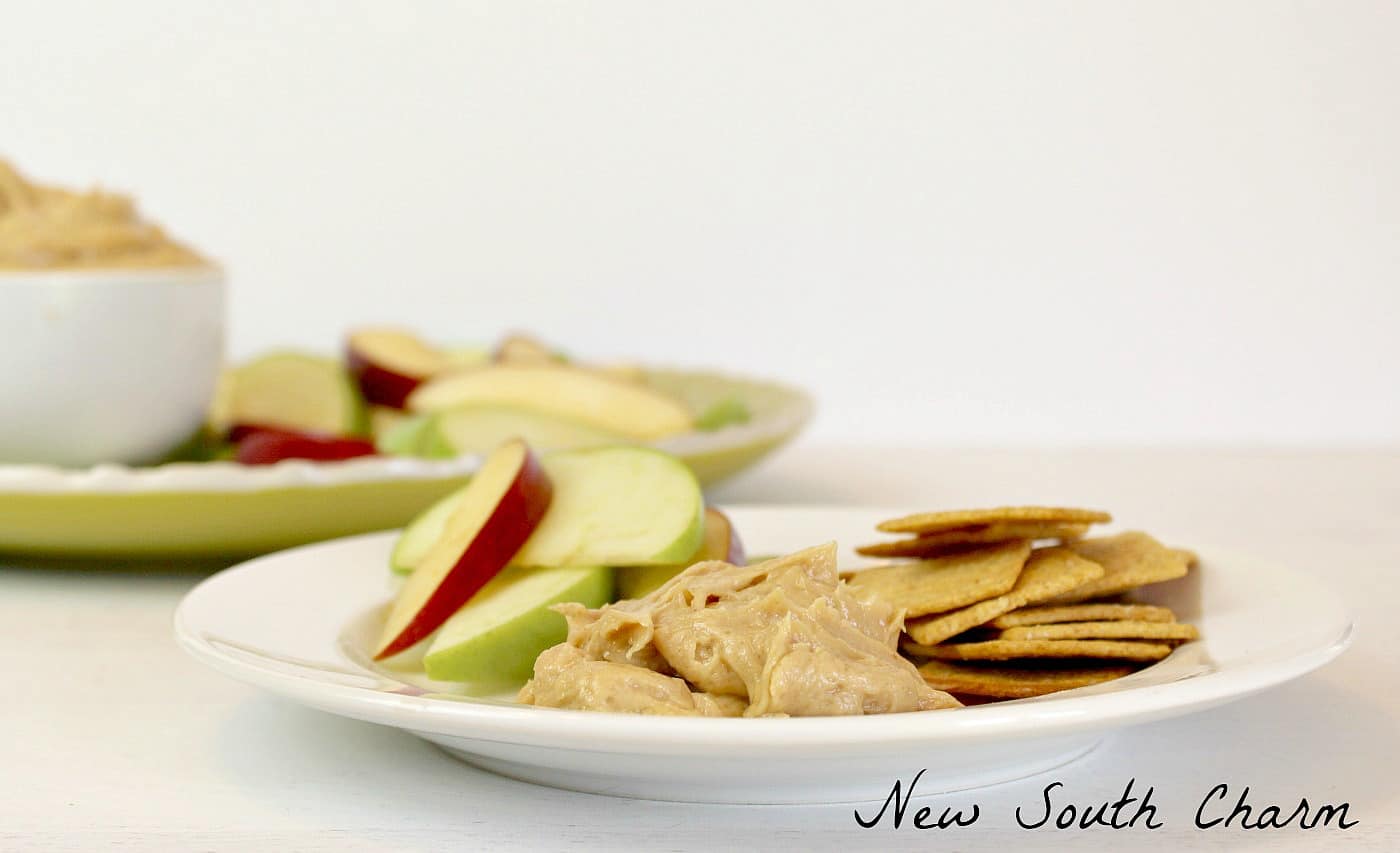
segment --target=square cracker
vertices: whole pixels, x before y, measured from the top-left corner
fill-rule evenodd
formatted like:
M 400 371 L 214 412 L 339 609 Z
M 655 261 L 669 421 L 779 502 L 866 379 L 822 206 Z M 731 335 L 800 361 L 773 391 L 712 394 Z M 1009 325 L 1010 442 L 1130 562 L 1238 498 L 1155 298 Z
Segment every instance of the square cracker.
M 1027 668 L 993 667 L 933 659 L 923 663 L 917 668 L 925 681 L 933 688 L 956 694 L 1005 699 L 1034 697 L 1117 679 L 1137 671 L 1135 666 L 1110 666 L 1063 668 Z
M 1079 524 L 1090 524 L 1112 521 L 1109 513 L 1096 510 L 1062 507 L 1021 506 L 920 513 L 884 521 L 877 525 L 877 529 L 886 532 L 924 534 L 1008 522 L 1041 522 Z
M 1000 638 L 1005 640 L 1112 639 L 1132 639 L 1162 641 L 1189 641 L 1197 639 L 1199 634 L 1195 626 L 1173 622 L 1159 622 L 1120 620 L 1116 621 L 1082 622 L 1012 627 L 1002 631 Z
M 1113 536 L 1083 540 L 1065 546 L 1076 554 L 1101 565 L 1105 571 L 1102 577 L 1048 601 L 1053 604 L 1071 603 L 1118 594 L 1143 585 L 1174 579 L 1187 574 L 1189 561 L 1186 554 L 1167 547 L 1148 534 L 1140 531 L 1130 531 Z
M 971 545 L 996 543 L 1019 540 L 1056 539 L 1077 539 L 1087 532 L 1089 525 L 1051 522 L 1030 521 L 1026 522 L 1000 522 L 859 546 L 854 550 L 863 555 L 881 557 L 930 557 L 964 548 Z
M 1175 616 L 1171 610 L 1161 606 L 1096 602 L 1071 605 L 1056 605 L 1023 608 L 1000 616 L 990 622 L 988 626 L 1001 629 L 1020 626 L 1098 621 L 1130 620 L 1156 622 L 1175 622 Z
M 897 608 L 903 608 L 909 617 L 956 609 L 1006 593 L 1013 588 L 1031 552 L 1029 542 L 1019 541 L 916 562 L 899 563 L 862 570 L 849 576 L 848 583 L 857 594 L 874 596 Z
M 1165 643 L 1119 640 L 1064 639 L 1060 640 L 1016 640 L 998 639 L 989 641 L 935 645 L 906 644 L 903 649 L 911 655 L 941 659 L 966 660 L 1005 660 L 1029 658 L 1066 658 L 1119 659 L 1139 661 L 1155 661 L 1167 657 L 1173 648 Z
M 1014 587 L 1005 594 L 953 611 L 907 622 L 904 629 L 918 643 L 932 645 L 996 618 L 1004 613 L 1060 595 L 1101 577 L 1104 572 L 1103 567 L 1079 556 L 1064 546 L 1033 551 Z

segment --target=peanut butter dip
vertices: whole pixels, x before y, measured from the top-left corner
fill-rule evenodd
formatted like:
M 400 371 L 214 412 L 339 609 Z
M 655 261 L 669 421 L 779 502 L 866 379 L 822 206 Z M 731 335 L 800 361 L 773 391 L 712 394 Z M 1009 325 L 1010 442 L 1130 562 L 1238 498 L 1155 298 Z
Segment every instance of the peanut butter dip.
M 956 699 L 927 685 L 912 664 L 896 653 L 903 615 L 886 604 L 858 599 L 837 576 L 835 544 L 830 543 L 743 568 L 720 561 L 698 562 L 646 596 L 591 610 L 575 603 L 557 606 L 568 622 L 568 639 L 538 656 L 532 680 L 520 691 L 520 702 L 549 707 L 671 715 L 732 716 L 807 716 L 872 714 L 958 707 Z
M 79 192 L 33 184 L 0 159 L 0 270 L 33 270 L 115 268 L 153 268 L 209 266 L 208 262 L 190 249 L 170 239 L 158 226 L 141 219 L 131 198 L 98 190 Z

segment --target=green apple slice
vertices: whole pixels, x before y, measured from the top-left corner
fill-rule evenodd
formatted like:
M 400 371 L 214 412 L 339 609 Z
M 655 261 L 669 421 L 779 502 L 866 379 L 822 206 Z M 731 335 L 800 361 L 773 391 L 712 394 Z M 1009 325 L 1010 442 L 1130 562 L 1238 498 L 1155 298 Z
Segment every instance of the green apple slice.
M 616 585 L 620 597 L 627 599 L 639 598 L 653 591 L 690 566 L 702 561 L 721 560 L 736 565 L 746 565 L 744 550 L 735 526 L 724 513 L 713 507 L 706 507 L 704 514 L 702 543 L 697 551 L 687 559 L 671 565 L 629 566 L 616 568 Z
M 468 408 L 430 414 L 400 416 L 397 422 L 377 437 L 376 444 L 381 452 L 396 455 L 410 455 L 436 459 L 476 453 L 486 454 L 510 438 L 522 438 L 532 447 L 542 451 L 627 444 L 626 437 L 584 424 L 523 409 L 493 406 L 475 406 Z
M 622 382 L 592 371 L 560 365 L 542 366 L 495 365 L 474 370 L 447 374 L 424 383 L 407 398 L 408 409 L 421 412 L 436 412 L 476 405 L 492 405 L 518 408 L 571 420 L 635 440 L 648 441 L 691 430 L 694 416 L 682 402 L 645 386 Z
M 266 355 L 228 371 L 222 379 L 210 416 L 211 427 L 222 434 L 235 425 L 266 426 L 320 434 L 352 436 L 363 434 L 367 428 L 366 407 L 351 376 L 338 361 L 318 356 L 293 352 L 279 352 Z
M 391 552 L 390 565 L 394 573 L 409 574 L 420 564 L 443 534 L 449 519 L 470 485 L 461 488 L 443 497 L 413 519 L 406 527 Z
M 381 444 L 397 428 L 416 417 L 399 409 L 377 405 L 370 405 L 368 409 L 367 421 L 369 429 L 369 435 L 377 444 Z
M 511 437 L 519 437 L 540 451 L 616 445 L 627 443 L 626 437 L 582 423 L 523 409 L 492 406 L 481 406 L 436 413 L 431 416 L 419 436 L 418 453 L 433 458 L 488 452 Z
M 685 463 L 664 453 L 642 447 L 613 447 L 555 452 L 544 457 L 543 466 L 555 487 L 550 509 L 512 562 L 524 566 L 652 565 L 677 563 L 696 553 L 703 536 L 704 499 L 698 481 Z
M 552 604 L 575 601 L 589 607 L 599 607 L 611 599 L 612 570 L 600 567 L 552 568 L 529 569 L 511 566 L 498 574 L 442 625 L 422 662 L 430 679 L 466 683 L 483 688 L 497 688 L 522 682 L 530 676 L 535 658 L 547 648 L 565 640 L 566 635 L 565 618 L 549 609 Z
M 631 567 L 659 565 L 667 572 L 699 551 L 706 529 L 703 496 L 693 474 L 682 462 L 657 451 L 630 446 L 561 452 L 545 455 L 540 463 L 553 485 L 552 503 L 535 532 L 512 562 L 532 566 L 623 565 Z M 469 485 L 441 499 L 411 521 L 392 548 L 390 568 L 401 575 L 413 572 L 443 535 L 447 524 Z M 724 559 L 733 551 L 728 541 L 738 542 L 731 528 L 725 538 Z
M 431 415 L 406 415 L 382 434 L 376 436 L 376 447 L 381 453 L 393 455 L 412 456 L 429 456 L 424 451 L 426 434 L 431 422 Z

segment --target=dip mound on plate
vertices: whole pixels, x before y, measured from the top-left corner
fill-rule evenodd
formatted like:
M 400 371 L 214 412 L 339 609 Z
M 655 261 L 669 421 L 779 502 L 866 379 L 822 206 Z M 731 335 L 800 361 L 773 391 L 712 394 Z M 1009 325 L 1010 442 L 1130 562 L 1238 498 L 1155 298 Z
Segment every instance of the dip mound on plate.
M 0 270 L 201 267 L 210 264 L 192 250 L 169 238 L 160 227 L 141 218 L 131 198 L 98 190 L 79 192 L 32 184 L 5 162 L 0 160 Z
M 742 568 L 719 560 L 696 563 L 646 596 L 593 609 L 570 603 L 556 607 L 568 621 L 568 640 L 538 656 L 532 680 L 520 691 L 520 702 L 548 707 L 674 715 L 735 716 L 803 716 L 872 714 L 958 707 L 958 700 L 930 686 L 896 649 L 903 621 L 899 611 L 881 602 L 858 599 L 837 577 L 835 544 L 827 544 Z

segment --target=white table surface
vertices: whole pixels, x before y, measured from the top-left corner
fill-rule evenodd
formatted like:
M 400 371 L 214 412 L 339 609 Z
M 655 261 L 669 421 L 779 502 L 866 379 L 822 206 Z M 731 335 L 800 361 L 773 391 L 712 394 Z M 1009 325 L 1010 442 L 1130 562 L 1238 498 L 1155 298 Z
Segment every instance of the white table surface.
M 692 806 L 606 798 L 528 786 L 465 766 L 409 735 L 308 710 L 226 679 L 184 657 L 171 640 L 170 616 L 198 575 L 0 567 L 0 672 L 7 695 L 0 712 L 0 850 L 140 849 L 170 850 L 872 849 L 876 847 L 961 850 L 1058 849 L 1070 843 L 1111 844 L 1114 849 L 1323 849 L 1400 850 L 1400 452 L 1336 453 L 1193 451 L 964 452 L 800 446 L 715 491 L 715 500 L 733 502 L 863 503 L 924 508 L 1026 502 L 1073 503 L 1110 508 L 1119 520 L 1185 543 L 1199 541 L 1248 550 L 1332 577 L 1358 617 L 1358 640 L 1340 660 L 1297 682 L 1209 712 L 1127 730 L 1078 763 L 1025 781 L 929 800 L 939 807 L 980 805 L 984 814 L 975 828 L 941 831 L 858 829 L 849 806 L 779 807 Z M 1139 791 L 1151 785 L 1165 829 L 1088 832 L 1018 829 L 1011 814 L 1017 805 L 1036 806 L 1047 782 L 1063 780 L 1066 803 L 1112 800 L 1131 777 Z M 1199 800 L 1217 782 L 1252 787 L 1255 803 L 1348 802 L 1354 829 L 1196 830 L 1191 819 Z

